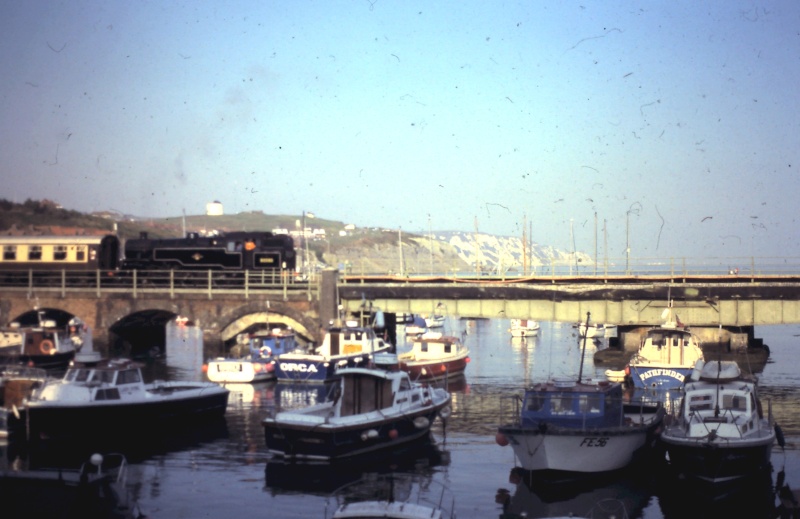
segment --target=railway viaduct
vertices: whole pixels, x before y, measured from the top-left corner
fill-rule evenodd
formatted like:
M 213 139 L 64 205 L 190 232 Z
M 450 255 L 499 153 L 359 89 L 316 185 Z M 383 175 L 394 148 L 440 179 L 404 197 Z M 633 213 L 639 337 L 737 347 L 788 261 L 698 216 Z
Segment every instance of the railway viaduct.
M 96 340 L 102 343 L 120 326 L 133 326 L 157 318 L 165 322 L 179 315 L 187 317 L 203 329 L 206 343 L 226 341 L 254 323 L 284 323 L 308 341 L 321 341 L 324 326 L 342 313 L 353 314 L 367 306 L 388 312 L 431 313 L 438 311 L 452 316 L 500 318 L 516 318 L 571 322 L 582 321 L 590 312 L 593 321 L 618 324 L 626 351 L 638 345 L 638 329 L 661 323 L 663 310 L 669 306 L 704 339 L 720 341 L 739 347 L 752 342 L 754 325 L 800 323 L 800 276 L 708 276 L 675 278 L 670 276 L 584 277 L 486 279 L 341 276 L 336 269 L 322 271 L 316 283 L 281 286 L 222 288 L 71 287 L 67 282 L 57 286 L 0 287 L 0 322 L 6 323 L 35 307 L 61 310 L 80 317 L 92 327 Z

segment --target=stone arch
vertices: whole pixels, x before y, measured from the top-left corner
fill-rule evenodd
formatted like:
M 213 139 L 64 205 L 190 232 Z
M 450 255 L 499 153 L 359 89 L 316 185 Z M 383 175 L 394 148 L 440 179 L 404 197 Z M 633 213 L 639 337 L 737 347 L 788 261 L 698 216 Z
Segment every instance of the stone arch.
M 282 324 L 292 328 L 302 339 L 311 342 L 318 342 L 318 325 L 314 319 L 309 318 L 302 312 L 297 311 L 287 305 L 277 304 L 268 305 L 265 309 L 263 303 L 255 302 L 234 308 L 220 316 L 217 321 L 220 339 L 225 342 L 230 340 L 253 324 Z

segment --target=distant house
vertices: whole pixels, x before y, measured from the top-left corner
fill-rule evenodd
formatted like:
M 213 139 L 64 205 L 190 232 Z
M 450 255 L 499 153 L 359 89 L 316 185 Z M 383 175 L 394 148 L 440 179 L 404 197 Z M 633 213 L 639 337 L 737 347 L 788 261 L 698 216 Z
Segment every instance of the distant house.
M 206 215 L 211 216 L 220 216 L 224 214 L 223 207 L 221 202 L 215 200 L 206 204 Z

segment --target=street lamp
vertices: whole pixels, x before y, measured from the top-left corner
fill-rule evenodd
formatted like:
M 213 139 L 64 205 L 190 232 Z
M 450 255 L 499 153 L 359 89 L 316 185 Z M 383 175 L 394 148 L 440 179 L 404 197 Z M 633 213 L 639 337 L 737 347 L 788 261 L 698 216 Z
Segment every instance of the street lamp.
M 312 219 L 316 218 L 315 217 L 314 213 L 310 212 L 304 210 L 302 214 L 302 231 L 301 229 L 303 243 L 304 255 L 304 259 L 303 263 L 305 272 L 307 277 L 310 275 L 309 262 L 309 256 L 308 237 L 306 233 L 306 218 Z

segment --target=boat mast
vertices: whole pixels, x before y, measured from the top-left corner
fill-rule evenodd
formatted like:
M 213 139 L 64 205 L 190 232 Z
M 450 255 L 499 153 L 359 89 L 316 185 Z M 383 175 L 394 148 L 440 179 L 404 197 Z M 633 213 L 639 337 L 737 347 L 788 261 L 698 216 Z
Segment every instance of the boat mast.
M 581 356 L 580 366 L 579 370 L 578 383 L 580 384 L 582 379 L 582 375 L 586 345 L 587 337 L 589 333 L 590 312 L 587 312 L 587 316 L 585 326 Z

